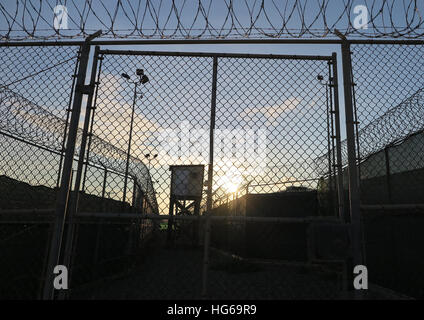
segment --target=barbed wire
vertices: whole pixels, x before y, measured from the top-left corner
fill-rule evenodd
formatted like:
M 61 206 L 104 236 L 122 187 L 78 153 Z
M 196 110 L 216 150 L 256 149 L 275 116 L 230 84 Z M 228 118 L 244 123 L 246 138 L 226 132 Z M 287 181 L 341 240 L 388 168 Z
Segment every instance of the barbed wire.
M 415 0 L 290 0 L 285 1 L 267 0 L 184 0 L 180 1 L 146 0 L 110 0 L 106 2 L 99 0 L 14 0 L 0 0 L 0 36 L 3 41 L 16 40 L 29 40 L 68 39 L 81 38 L 102 28 L 104 38 L 171 39 L 277 38 L 314 38 L 333 37 L 334 30 L 338 29 L 347 36 L 359 38 L 418 38 L 424 35 L 424 23 L 422 15 L 424 11 L 424 2 Z M 368 22 L 367 29 L 356 29 L 354 23 L 358 16 L 356 9 L 358 5 L 366 5 L 368 13 Z M 59 5 L 66 6 L 66 12 L 57 7 Z
M 0 131 L 21 139 L 32 144 L 43 147 L 55 153 L 62 153 L 62 143 L 64 131 L 67 125 L 66 121 L 43 108 L 35 104 L 18 94 L 4 86 L 0 86 Z M 126 159 L 127 155 L 126 152 L 114 146 L 110 143 L 92 134 L 91 139 L 89 165 L 96 167 L 104 168 L 120 174 L 125 174 Z M 129 164 L 129 176 L 135 178 L 139 187 L 146 196 L 154 212 L 158 212 L 158 207 L 156 197 L 148 168 L 141 160 L 131 156 Z M 76 157 L 79 153 L 82 134 L 82 129 L 78 129 L 77 140 Z
M 385 149 L 384 148 L 398 144 L 402 142 L 412 135 L 424 131 L 424 125 L 422 119 L 424 119 L 424 87 L 398 105 L 390 109 L 377 119 L 358 131 L 358 139 L 360 147 L 359 154 L 361 161 L 365 160 L 372 155 Z M 325 174 L 328 166 L 328 153 L 316 159 L 316 170 L 321 174 Z M 348 158 L 347 155 L 347 140 L 341 141 L 342 161 L 342 165 L 346 167 Z

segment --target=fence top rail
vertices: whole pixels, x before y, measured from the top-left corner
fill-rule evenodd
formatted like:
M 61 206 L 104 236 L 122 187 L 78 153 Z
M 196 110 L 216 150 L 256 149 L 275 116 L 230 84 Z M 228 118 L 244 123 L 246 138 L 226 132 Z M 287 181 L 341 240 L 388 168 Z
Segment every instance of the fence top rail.
M 99 45 L 112 46 L 116 45 L 120 46 L 125 45 L 173 45 L 196 44 L 328 44 L 340 44 L 344 41 L 340 39 L 203 39 L 169 40 L 165 39 L 161 40 L 149 40 L 141 39 L 139 40 L 95 40 L 90 42 L 91 45 Z M 9 46 L 82 46 L 86 41 L 77 41 L 0 41 L 0 47 Z M 366 44 L 385 45 L 390 44 L 413 45 L 424 45 L 424 40 L 416 39 L 403 40 L 397 39 L 383 39 L 385 40 L 376 39 L 360 40 L 348 39 L 347 42 L 351 44 Z
M 140 55 L 163 56 L 178 56 L 193 57 L 230 58 L 265 59 L 274 59 L 297 60 L 321 60 L 328 61 L 332 60 L 332 56 L 325 56 L 291 55 L 285 55 L 263 54 L 222 53 L 193 52 L 152 51 L 144 51 L 122 50 L 100 50 L 98 54 L 115 55 Z

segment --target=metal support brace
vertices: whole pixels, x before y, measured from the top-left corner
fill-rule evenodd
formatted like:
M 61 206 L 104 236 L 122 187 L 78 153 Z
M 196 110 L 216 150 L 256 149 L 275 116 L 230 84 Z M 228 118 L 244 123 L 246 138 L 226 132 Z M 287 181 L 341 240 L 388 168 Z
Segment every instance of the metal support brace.
M 49 253 L 48 262 L 44 284 L 43 293 L 43 299 L 48 300 L 54 299 L 54 289 L 53 285 L 54 275 L 54 268 L 59 264 L 61 253 L 61 249 L 69 197 L 72 186 L 72 171 L 75 149 L 83 96 L 82 90 L 77 90 L 77 88 L 83 88 L 86 78 L 90 49 L 90 41 L 102 33 L 99 31 L 87 38 L 81 48 L 80 61 L 78 73 L 70 122 L 68 138 L 66 148 L 60 187 L 58 193 L 55 212 L 55 217 L 54 221 Z
M 205 226 L 204 251 L 204 255 L 202 277 L 202 298 L 206 298 L 207 294 L 207 282 L 209 267 L 209 255 L 210 237 L 211 227 L 212 201 L 213 170 L 214 154 L 214 132 L 215 128 L 216 106 L 217 81 L 218 63 L 218 58 L 214 56 L 213 61 L 212 91 L 211 103 L 210 136 L 209 164 L 208 169 L 208 179 L 207 202 L 207 208 Z

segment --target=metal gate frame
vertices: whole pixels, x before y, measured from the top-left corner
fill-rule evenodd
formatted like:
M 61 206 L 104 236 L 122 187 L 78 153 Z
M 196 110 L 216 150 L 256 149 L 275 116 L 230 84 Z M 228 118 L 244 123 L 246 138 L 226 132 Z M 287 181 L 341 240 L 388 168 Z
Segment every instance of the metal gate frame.
M 334 163 L 329 158 L 329 175 L 336 177 L 335 185 L 337 194 L 336 207 L 340 221 L 347 222 L 348 217 L 345 216 L 341 151 L 340 143 L 341 137 L 338 84 L 337 57 L 336 52 L 329 56 L 287 55 L 249 54 L 231 54 L 188 52 L 142 51 L 116 50 L 103 50 L 96 46 L 93 60 L 90 83 L 87 87 L 88 98 L 79 160 L 76 175 L 76 180 L 73 192 L 74 197 L 71 196 L 68 213 L 68 220 L 73 227 L 72 220 L 76 215 L 81 215 L 78 211 L 78 195 L 84 168 L 84 156 L 91 151 L 86 149 L 88 137 L 92 134 L 89 123 L 95 121 L 92 115 L 92 111 L 96 106 L 92 104 L 97 98 L 92 96 L 97 94 L 98 87 L 100 83 L 100 76 L 101 70 L 98 66 L 104 58 L 104 55 L 140 55 L 213 58 L 213 63 L 210 128 L 209 162 L 207 175 L 208 187 L 207 185 L 206 215 L 203 219 L 205 224 L 203 273 L 202 296 L 205 297 L 207 293 L 207 279 L 209 260 L 209 254 L 211 223 L 213 172 L 214 160 L 214 136 L 216 112 L 216 100 L 218 63 L 220 58 L 269 59 L 327 61 L 329 68 L 329 81 L 326 85 L 327 102 L 334 103 L 329 110 L 331 120 L 327 119 L 328 142 L 333 154 L 329 150 L 328 157 L 334 157 Z M 66 236 L 66 244 L 64 252 L 64 263 L 68 266 L 71 261 L 72 245 L 74 241 L 74 233 L 73 228 Z M 132 219 L 142 218 L 136 214 L 126 214 L 127 218 Z M 161 219 L 169 218 L 171 222 L 172 216 L 161 216 Z M 298 222 L 303 222 L 302 217 Z M 290 223 L 294 219 L 288 219 Z
M 337 190 L 343 190 L 343 180 L 340 141 L 341 141 L 340 114 L 338 85 L 337 54 L 334 53 L 330 56 L 289 55 L 257 54 L 231 54 L 215 53 L 191 52 L 144 51 L 122 50 L 109 50 L 111 49 L 102 50 L 97 45 L 94 59 L 96 62 L 92 65 L 97 65 L 99 60 L 103 60 L 105 55 L 130 55 L 139 56 L 148 55 L 152 56 L 193 57 L 213 58 L 213 64 L 212 85 L 210 133 L 209 131 L 210 140 L 209 153 L 208 180 L 207 211 L 210 211 L 212 206 L 212 198 L 211 191 L 213 178 L 214 136 L 216 109 L 217 71 L 219 58 L 267 59 L 284 60 L 304 60 L 327 61 L 329 65 L 329 71 L 330 81 L 328 84 L 330 97 L 326 100 L 334 103 L 334 110 L 329 111 L 333 117 L 329 120 L 328 129 L 334 125 L 334 131 L 328 134 L 333 143 L 332 152 L 335 159 L 334 163 L 329 170 L 330 174 L 334 172 L 337 179 L 336 186 Z M 341 219 L 347 221 L 347 217 L 344 217 L 344 199 L 341 192 L 337 192 L 338 214 Z M 99 85 L 100 79 L 100 71 L 99 69 L 96 85 Z M 90 119 L 90 113 L 87 112 L 85 119 Z M 328 163 L 333 163 L 330 159 Z M 85 134 L 93 134 L 91 132 Z M 329 157 L 331 156 L 329 151 Z
M 342 50 L 342 58 L 341 56 L 343 78 L 346 130 L 348 143 L 347 148 L 349 175 L 349 217 L 344 217 L 344 221 L 351 223 L 353 254 L 354 265 L 363 263 L 363 253 L 362 234 L 360 222 L 360 211 L 359 180 L 357 164 L 357 148 L 356 133 L 358 124 L 355 119 L 354 110 L 354 97 L 352 75 L 352 66 L 350 44 L 399 44 L 424 45 L 424 41 L 418 40 L 349 40 L 345 38 L 338 40 L 321 40 L 295 39 L 289 40 L 277 39 L 255 40 L 142 40 L 132 40 L 92 41 L 95 35 L 84 41 L 29 42 L 2 42 L 0 46 L 36 46 L 65 45 L 82 46 L 77 82 L 72 94 L 74 98 L 71 114 L 71 119 L 67 134 L 68 139 L 62 173 L 59 196 L 56 208 L 54 233 L 49 252 L 49 266 L 46 272 L 46 279 L 43 298 L 48 299 L 54 298 L 52 287 L 53 266 L 59 261 L 61 242 L 63 235 L 63 228 L 66 218 L 66 213 L 73 202 L 68 197 L 72 188 L 71 184 L 72 164 L 75 146 L 74 136 L 76 135 L 82 102 L 82 95 L 92 96 L 93 82 L 88 85 L 85 84 L 85 76 L 87 72 L 91 46 L 100 45 L 144 45 L 195 44 L 265 44 L 329 44 L 340 45 Z M 337 68 L 334 70 L 334 95 L 338 97 Z M 331 59 L 336 67 L 338 57 L 334 53 Z M 247 57 L 259 57 L 264 55 L 235 55 Z M 208 54 L 217 58 L 226 55 Z M 338 175 L 342 165 L 338 164 Z M 337 149 L 337 158 L 341 156 Z M 381 206 L 375 206 L 375 209 L 381 209 Z M 384 207 L 390 210 L 390 205 Z M 127 216 L 133 218 L 133 214 Z M 270 55 L 275 58 L 279 56 Z

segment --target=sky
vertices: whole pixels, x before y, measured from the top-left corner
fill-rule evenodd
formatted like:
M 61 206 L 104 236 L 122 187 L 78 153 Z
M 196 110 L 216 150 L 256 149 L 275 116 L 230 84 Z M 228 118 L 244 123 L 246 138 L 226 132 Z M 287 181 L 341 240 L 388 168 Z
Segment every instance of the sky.
M 315 188 L 319 177 L 312 169 L 312 161 L 327 152 L 326 94 L 325 87 L 315 78 L 320 75 L 328 78 L 326 61 L 315 62 L 276 60 L 220 58 L 218 64 L 217 108 L 216 119 L 217 129 L 233 131 L 242 129 L 267 130 L 266 170 L 253 177 L 245 173 L 258 165 L 256 155 L 251 149 L 241 162 L 235 157 L 216 159 L 214 170 L 215 190 L 221 187 L 227 192 L 233 192 L 245 181 L 255 180 L 258 186 L 255 192 L 273 192 L 283 190 L 286 185 L 280 183 L 302 180 L 296 184 Z M 169 164 L 207 164 L 209 153 L 204 156 L 185 155 L 176 159 L 162 153 L 155 144 L 158 140 L 157 134 L 168 128 L 178 129 L 187 121 L 192 132 L 209 131 L 212 66 L 212 58 L 184 57 L 156 57 L 151 55 L 125 56 L 106 55 L 101 72 L 94 131 L 96 135 L 122 150 L 127 149 L 132 105 L 132 88 L 120 76 L 123 71 L 131 75 L 137 67 L 143 67 L 151 82 L 139 90 L 144 96 L 137 101 L 135 116 L 135 133 L 131 148 L 131 155 L 142 160 L 147 151 L 160 153 L 158 160 L 151 163 L 152 178 L 162 213 L 166 213 L 169 195 Z M 375 48 L 352 48 L 357 58 L 354 62 L 355 77 L 359 83 L 357 90 L 362 93 L 358 101 L 364 116 L 368 107 L 370 116 L 361 118 L 363 126 L 422 87 L 422 81 L 418 75 L 422 73 L 423 65 L 418 58 L 422 52 L 414 48 L 401 52 L 393 48 L 382 57 Z M 234 44 L 168 45 L 102 46 L 102 49 L 156 51 L 328 56 L 335 52 L 338 56 L 341 132 L 342 139 L 345 138 L 344 111 L 340 49 L 339 45 L 281 44 Z M 10 88 L 40 106 L 64 118 L 69 96 L 73 61 L 68 61 L 56 69 L 14 84 Z M 16 61 L 19 51 L 1 48 L 9 53 L 2 55 L 3 67 L 0 73 L 4 83 L 9 83 L 46 68 L 46 65 L 57 64 L 73 57 L 73 49 L 41 48 L 26 48 L 20 51 L 22 57 Z M 88 178 L 87 188 L 94 193 L 101 193 L 103 172 L 94 170 Z M 108 193 L 118 198 L 122 196 L 122 177 L 113 177 L 109 183 Z M 32 180 L 45 181 L 40 176 L 47 176 L 44 169 L 30 176 Z M 400 83 L 402 94 L 394 94 L 387 90 Z M 123 27 L 128 19 L 121 15 L 114 23 Z M 101 29 L 102 24 L 93 20 L 88 28 Z M 211 23 L 218 23 L 223 17 L 218 14 L 212 15 Z M 332 6 L 327 13 L 329 17 L 338 12 L 337 6 Z M 107 22 L 106 12 L 100 10 L 99 17 Z M 216 12 L 220 12 L 223 2 L 217 2 Z M 76 9 L 71 6 L 68 13 L 71 18 Z M 51 179 L 55 166 L 49 163 Z M 0 19 L 0 29 L 5 28 L 5 21 Z M 184 15 L 194 14 L 186 7 Z M 402 75 L 402 82 L 391 75 Z M 183 148 L 192 142 L 187 141 L 181 144 Z M 408 57 L 412 57 L 416 63 L 409 62 Z M 374 80 L 377 86 L 371 87 Z

